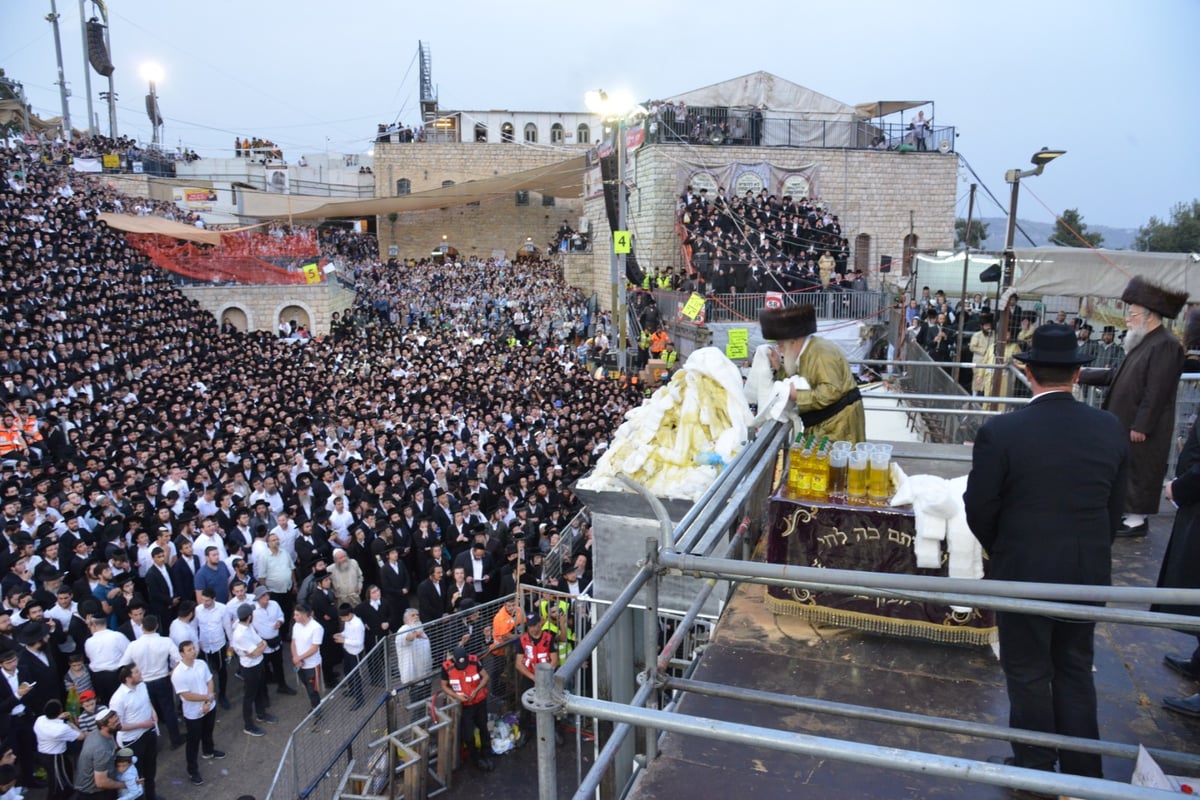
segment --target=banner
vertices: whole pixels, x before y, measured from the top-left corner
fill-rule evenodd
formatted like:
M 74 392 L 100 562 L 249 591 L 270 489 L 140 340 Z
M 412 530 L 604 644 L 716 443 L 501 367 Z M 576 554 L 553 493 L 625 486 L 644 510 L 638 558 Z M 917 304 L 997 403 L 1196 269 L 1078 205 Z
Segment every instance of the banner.
M 105 154 L 101 157 L 103 168 L 106 169 L 119 169 L 121 166 L 121 157 L 116 154 Z
M 692 293 L 686 303 L 681 310 L 681 315 L 691 320 L 696 321 L 698 316 L 703 312 L 705 300 L 702 296 L 697 293 Z
M 710 198 L 716 195 L 719 188 L 724 188 L 728 198 L 745 196 L 746 192 L 756 195 L 764 189 L 770 194 L 779 198 L 790 196 L 795 200 L 820 196 L 819 176 L 820 166 L 814 163 L 790 168 L 781 167 L 767 162 L 746 163 L 739 162 L 710 165 L 692 162 L 688 163 L 680 162 L 677 167 L 678 190 L 682 192 L 690 184 L 694 190 L 707 189 Z
M 265 166 L 266 191 L 269 193 L 282 194 L 290 194 L 288 166 L 284 165 L 269 164 Z
M 211 211 L 218 199 L 217 190 L 209 188 L 185 187 L 173 187 L 173 199 L 176 204 L 195 211 Z
M 99 158 L 92 157 L 88 158 L 81 157 L 77 157 L 73 160 L 72 167 L 76 172 L 93 173 L 98 173 L 102 172 L 102 165 Z

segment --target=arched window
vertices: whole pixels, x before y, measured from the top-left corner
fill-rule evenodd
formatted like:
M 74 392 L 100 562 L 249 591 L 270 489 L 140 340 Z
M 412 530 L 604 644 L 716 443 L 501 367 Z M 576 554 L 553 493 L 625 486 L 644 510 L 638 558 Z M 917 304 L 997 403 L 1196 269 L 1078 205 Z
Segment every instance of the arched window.
M 528 143 L 537 143 L 538 139 L 538 130 L 536 124 L 529 122 L 524 127 L 524 141 Z
M 505 143 L 513 142 L 515 137 L 514 126 L 510 123 L 506 122 L 501 127 L 501 141 Z
M 455 182 L 452 180 L 444 180 L 441 185 L 443 189 L 444 188 L 449 187 L 455 185 Z
M 582 144 L 590 144 L 590 128 L 586 123 L 582 123 L 577 127 L 576 138 L 577 143 Z
M 396 195 L 407 195 L 411 193 L 411 180 L 406 178 L 402 178 L 396 181 Z
M 551 143 L 556 144 L 562 144 L 564 140 L 564 131 L 563 126 L 559 123 L 554 123 L 551 128 Z
M 482 123 L 477 123 L 474 128 L 475 143 L 486 143 L 488 140 L 488 130 L 486 125 Z
M 865 274 L 870 273 L 870 262 L 871 238 L 869 234 L 861 233 L 856 237 L 855 242 L 854 262 L 856 270 L 860 270 Z

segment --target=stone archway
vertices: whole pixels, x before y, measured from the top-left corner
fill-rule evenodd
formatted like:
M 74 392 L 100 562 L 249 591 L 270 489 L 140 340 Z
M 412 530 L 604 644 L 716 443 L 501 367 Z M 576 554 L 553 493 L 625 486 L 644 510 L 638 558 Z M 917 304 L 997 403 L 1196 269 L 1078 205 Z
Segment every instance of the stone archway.
M 297 327 L 303 327 L 312 332 L 313 328 L 313 317 L 306 305 L 293 302 L 281 306 L 276 315 L 275 325 L 278 331 L 281 324 L 295 322 Z
M 222 309 L 218 317 L 222 329 L 228 323 L 232 325 L 238 331 L 245 332 L 251 329 L 251 322 L 249 314 L 243 307 L 236 305 L 231 305 Z

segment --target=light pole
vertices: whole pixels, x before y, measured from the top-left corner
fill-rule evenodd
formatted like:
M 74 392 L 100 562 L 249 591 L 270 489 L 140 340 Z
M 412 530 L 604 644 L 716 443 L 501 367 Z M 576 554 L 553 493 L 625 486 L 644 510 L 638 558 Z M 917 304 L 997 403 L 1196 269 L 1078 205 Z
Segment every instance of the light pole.
M 56 53 L 58 77 L 57 83 L 59 87 L 62 110 L 62 133 L 64 142 L 70 142 L 72 137 L 72 131 L 68 98 L 70 93 L 65 80 L 59 25 L 60 16 L 57 11 L 55 0 L 51 0 L 51 13 L 44 18 L 52 25 Z
M 1011 193 L 1003 258 L 1004 262 L 1000 285 L 1000 298 L 1004 298 L 1005 291 L 1011 287 L 1014 275 L 1016 258 L 1014 248 L 1014 243 L 1020 179 L 1041 175 L 1047 163 L 1065 154 L 1066 150 L 1051 150 L 1044 147 L 1030 158 L 1035 169 L 1026 170 L 1012 169 L 1005 172 L 1005 181 L 1011 185 Z M 1009 301 L 1004 301 L 1004 308 L 999 309 L 998 323 L 1000 328 L 997 338 L 996 364 L 1003 364 L 1004 354 L 1009 338 Z M 993 394 L 1000 370 L 993 370 Z
M 156 86 L 163 76 L 163 70 L 157 63 L 149 62 L 142 65 L 141 70 L 141 75 L 149 83 L 149 93 L 147 97 L 147 112 L 152 124 L 152 146 L 156 149 L 161 149 L 160 128 L 162 124 L 162 120 L 159 110 L 157 98 Z
M 629 237 L 627 232 L 626 165 L 626 124 L 628 116 L 639 107 L 629 92 L 607 92 L 600 90 L 585 92 L 585 103 L 588 109 L 610 121 L 616 121 L 617 135 L 616 149 L 618 162 L 617 197 L 618 216 L 610 260 L 610 279 L 612 283 L 612 298 L 611 305 L 616 325 L 617 364 L 619 372 L 624 376 L 627 365 L 627 346 L 625 341 L 627 324 L 627 288 L 626 255 L 629 251 Z M 622 236 L 625 240 L 621 242 L 616 238 Z

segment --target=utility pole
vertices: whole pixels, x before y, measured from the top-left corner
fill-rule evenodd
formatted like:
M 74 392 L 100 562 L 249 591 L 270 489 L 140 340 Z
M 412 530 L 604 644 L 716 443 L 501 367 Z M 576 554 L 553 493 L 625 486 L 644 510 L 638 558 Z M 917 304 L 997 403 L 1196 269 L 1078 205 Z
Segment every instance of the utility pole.
M 83 60 L 85 79 L 85 90 L 88 126 L 89 135 L 94 135 L 98 134 L 98 127 L 94 121 L 93 102 L 90 75 L 91 70 L 90 66 L 88 36 L 88 28 L 85 17 L 85 0 L 79 0 L 79 12 L 81 29 Z
M 69 142 L 71 138 L 71 130 L 70 113 L 68 100 L 69 92 L 65 80 L 60 33 L 58 24 L 59 16 L 56 7 L 56 0 L 51 0 L 51 12 L 46 18 L 52 25 L 56 52 L 58 79 L 62 109 L 62 130 L 64 141 Z

